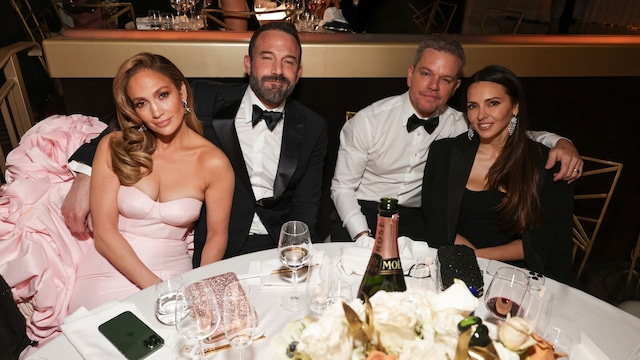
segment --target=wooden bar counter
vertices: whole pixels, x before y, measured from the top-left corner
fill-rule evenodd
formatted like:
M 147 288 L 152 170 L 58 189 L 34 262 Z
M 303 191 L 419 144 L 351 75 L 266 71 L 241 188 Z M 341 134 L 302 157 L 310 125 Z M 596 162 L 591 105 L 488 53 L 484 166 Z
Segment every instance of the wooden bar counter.
M 192 32 L 116 30 L 71 30 L 64 31 L 63 37 L 45 40 L 43 45 L 51 76 L 55 78 L 111 78 L 120 62 L 139 51 L 148 51 L 166 55 L 189 77 L 237 78 L 245 76 L 241 59 L 246 53 L 251 32 L 197 31 Z M 489 64 L 502 64 L 523 77 L 628 76 L 640 76 L 640 36 L 586 36 L 536 35 L 474 36 L 453 36 L 463 44 L 468 60 L 465 73 L 470 74 Z M 406 76 L 407 68 L 413 58 L 417 44 L 423 39 L 421 35 L 301 33 L 303 48 L 303 78 L 401 78 Z

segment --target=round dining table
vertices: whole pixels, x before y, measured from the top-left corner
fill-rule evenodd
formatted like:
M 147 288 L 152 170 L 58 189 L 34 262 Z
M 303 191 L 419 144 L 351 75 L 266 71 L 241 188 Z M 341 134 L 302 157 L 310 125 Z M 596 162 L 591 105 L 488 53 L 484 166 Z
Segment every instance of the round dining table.
M 580 290 L 547 278 L 543 284 L 555 294 L 550 325 L 562 329 L 570 335 L 574 342 L 572 359 L 584 360 L 597 359 L 623 360 L 640 359 L 640 319 Z M 308 308 L 297 312 L 290 312 L 280 307 L 279 298 L 283 293 L 291 289 L 275 288 L 261 288 L 254 277 L 251 286 L 251 297 L 259 317 L 259 327 L 264 330 L 265 338 L 254 341 L 245 351 L 245 359 L 272 359 L 276 357 L 276 351 L 285 351 L 285 349 L 273 349 L 270 343 L 272 338 L 282 331 L 289 322 L 312 314 Z M 247 278 L 251 262 L 263 262 L 277 259 L 277 251 L 273 249 L 237 256 L 189 271 L 182 276 L 185 281 L 203 279 L 228 272 L 234 272 L 242 279 Z M 70 360 L 83 358 L 62 333 L 30 355 L 27 359 Z M 153 288 L 147 288 L 123 300 L 135 304 L 151 328 L 176 331 L 170 327 L 162 324 L 155 318 L 154 311 L 155 301 Z M 326 255 L 339 258 L 342 248 L 355 244 L 338 242 L 313 244 L 314 250 L 324 251 Z M 207 359 L 226 360 L 239 359 L 239 352 L 231 347 L 208 354 Z M 478 263 L 484 274 L 485 290 L 491 279 L 491 269 L 498 263 L 479 258 Z M 355 296 L 361 278 L 357 275 L 351 275 L 342 279 L 350 283 Z M 481 298 L 475 314 L 485 319 L 489 314 Z M 436 249 L 430 249 L 431 256 L 436 257 Z M 298 288 L 304 292 L 304 282 Z M 605 356 L 598 354 L 599 349 Z

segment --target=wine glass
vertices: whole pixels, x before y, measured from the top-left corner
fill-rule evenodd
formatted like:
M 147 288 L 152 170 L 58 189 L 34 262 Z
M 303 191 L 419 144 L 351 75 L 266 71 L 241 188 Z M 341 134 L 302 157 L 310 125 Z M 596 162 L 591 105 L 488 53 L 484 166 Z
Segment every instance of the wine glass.
M 307 278 L 307 298 L 310 309 L 316 314 L 321 316 L 333 301 L 333 263 L 331 257 L 326 256 L 321 252 L 312 256 L 308 269 Z
M 182 286 L 178 292 L 176 299 L 176 327 L 178 331 L 185 339 L 198 341 L 198 354 L 195 358 L 203 360 L 205 359 L 202 346 L 202 340 L 212 335 L 219 326 L 221 318 L 217 303 L 216 297 L 211 287 L 204 281 L 192 281 Z
M 554 295 L 552 291 L 543 286 L 538 289 L 534 289 L 531 285 L 528 294 L 523 302 L 523 306 L 518 311 L 517 316 L 527 320 L 530 324 L 533 331 L 534 328 L 536 332 L 541 335 L 545 332 L 549 324 L 551 317 Z
M 190 20 L 188 16 L 188 12 L 190 8 L 191 4 L 190 0 L 170 0 L 170 5 L 177 11 L 176 21 L 173 27 L 178 30 L 189 30 L 190 26 Z
M 291 311 L 298 311 L 306 308 L 306 300 L 304 295 L 297 291 L 297 270 L 308 263 L 311 249 L 311 238 L 309 228 L 304 222 L 298 221 L 289 221 L 282 225 L 278 245 L 278 252 L 281 262 L 286 266 L 292 270 L 292 283 L 293 287 L 292 291 L 284 294 L 280 299 L 282 308 Z
M 236 282 L 232 282 L 225 288 L 223 308 L 224 328 L 225 335 L 231 346 L 240 351 L 240 359 L 244 360 L 244 349 L 248 347 L 252 343 L 257 320 L 255 315 L 255 311 L 251 303 L 249 294 L 245 291 L 245 287 L 240 283 Z
M 506 318 L 508 313 L 512 316 L 516 316 L 519 310 L 522 305 L 529 288 L 529 278 L 527 273 L 519 269 L 511 267 L 501 267 L 496 272 L 493 277 L 485 294 L 485 304 L 488 310 L 500 321 Z
M 300 15 L 304 12 L 306 7 L 305 0 L 286 0 L 284 1 L 286 16 L 287 16 L 286 20 L 292 23 L 297 26 L 298 26 L 299 19 Z

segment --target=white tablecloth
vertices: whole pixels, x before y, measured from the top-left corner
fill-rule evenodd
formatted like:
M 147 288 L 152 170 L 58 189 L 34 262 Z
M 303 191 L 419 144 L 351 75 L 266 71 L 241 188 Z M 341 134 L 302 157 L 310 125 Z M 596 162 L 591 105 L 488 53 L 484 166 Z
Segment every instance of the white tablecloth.
M 607 303 L 581 291 L 548 279 L 545 284 L 555 295 L 551 324 L 568 332 L 577 345 L 580 341 L 582 331 L 612 360 L 638 359 L 637 350 L 640 331 L 640 320 Z M 269 343 L 271 338 L 282 330 L 287 323 L 308 314 L 309 310 L 297 312 L 288 312 L 279 306 L 279 297 L 286 289 L 261 290 L 259 285 L 254 285 L 251 290 L 256 309 L 260 318 L 260 326 L 265 329 L 266 339 L 254 342 L 245 352 L 245 359 L 270 359 L 274 357 L 274 353 Z M 276 249 L 244 255 L 225 260 L 188 272 L 183 276 L 185 280 L 200 279 L 231 271 L 239 275 L 248 273 L 250 262 L 276 258 Z M 65 337 L 61 335 L 33 354 L 30 359 L 67 360 L 82 359 Z M 171 329 L 156 320 L 154 316 L 154 289 L 149 288 L 132 296 L 126 300 L 135 303 L 152 327 L 160 329 Z M 343 243 L 328 243 L 326 244 L 314 244 L 315 248 L 323 251 L 332 256 L 338 256 Z M 207 359 L 230 360 L 239 358 L 238 352 L 233 348 L 215 353 Z M 359 286 L 360 280 L 358 276 L 349 277 L 354 293 Z M 488 313 L 481 300 L 481 304 L 475 313 L 484 318 Z M 485 269 L 487 261 L 479 258 L 480 269 Z M 489 285 L 490 277 L 485 274 L 485 287 Z

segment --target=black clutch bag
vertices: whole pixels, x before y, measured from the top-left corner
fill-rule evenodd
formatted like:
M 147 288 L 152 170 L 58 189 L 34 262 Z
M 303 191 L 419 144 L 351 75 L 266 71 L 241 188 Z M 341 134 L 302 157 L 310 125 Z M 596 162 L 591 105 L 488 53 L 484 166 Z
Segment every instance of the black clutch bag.
M 349 33 L 353 32 L 349 24 L 347 23 L 336 21 L 329 21 L 331 22 L 324 23 L 322 26 L 323 28 L 331 31 L 342 32 L 349 32 Z

